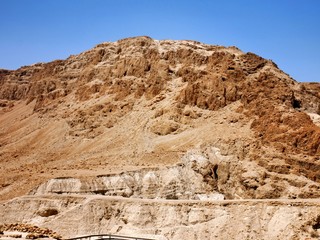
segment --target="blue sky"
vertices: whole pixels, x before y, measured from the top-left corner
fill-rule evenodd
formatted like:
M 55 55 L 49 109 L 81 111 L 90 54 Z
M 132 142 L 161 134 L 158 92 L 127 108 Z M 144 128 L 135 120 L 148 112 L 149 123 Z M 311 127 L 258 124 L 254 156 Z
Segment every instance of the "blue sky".
M 1 5 L 0 24 L 0 68 L 15 69 L 23 65 L 28 65 L 38 62 L 46 62 L 58 59 L 64 59 L 72 54 L 76 54 L 89 49 L 101 42 L 112 41 L 127 37 L 146 35 L 156 39 L 188 39 L 216 45 L 235 46 L 246 52 L 253 52 L 265 58 L 273 60 L 283 70 L 298 81 L 309 81 L 320 82 L 320 0 L 201 0 L 54 0 L 0 0 Z

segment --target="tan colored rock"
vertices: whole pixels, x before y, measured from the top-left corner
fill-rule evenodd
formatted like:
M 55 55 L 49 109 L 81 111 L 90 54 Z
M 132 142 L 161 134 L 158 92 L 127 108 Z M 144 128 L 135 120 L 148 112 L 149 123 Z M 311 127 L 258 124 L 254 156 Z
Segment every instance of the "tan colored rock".
M 87 195 L 112 195 L 124 198 L 155 198 L 180 200 L 185 199 L 201 199 L 205 201 L 224 198 L 238 201 L 242 199 L 316 199 L 320 198 L 319 172 L 320 130 L 318 122 L 320 102 L 319 83 L 298 83 L 278 68 L 272 61 L 264 59 L 252 53 L 245 53 L 235 47 L 212 46 L 193 41 L 154 40 L 148 37 L 127 38 L 113 43 L 102 43 L 92 49 L 64 60 L 26 66 L 14 71 L 0 69 L 0 200 L 4 202 L 31 192 L 37 193 L 32 200 L 41 202 L 40 193 L 52 195 L 66 194 Z M 250 215 L 241 219 L 234 215 L 235 207 L 226 214 L 224 209 L 210 209 L 217 214 L 210 220 L 203 222 L 210 214 L 200 207 L 188 208 L 189 201 L 172 208 L 163 207 L 162 221 L 168 224 L 148 228 L 151 232 L 160 227 L 161 233 L 169 239 L 181 239 L 192 236 L 196 239 L 227 238 L 227 231 L 219 223 L 229 222 L 241 228 L 234 237 L 240 239 L 252 237 L 256 239 L 285 238 L 300 239 L 316 233 L 311 225 L 304 230 L 289 224 L 286 218 L 293 222 L 306 201 L 292 211 L 283 208 L 283 203 L 277 202 L 263 209 L 252 207 L 256 211 L 260 210 L 268 220 L 261 226 L 253 210 L 239 207 L 240 216 Z M 63 219 L 66 229 L 76 227 L 76 232 L 80 233 L 78 227 L 69 222 L 79 220 L 66 210 L 67 206 L 83 209 L 73 197 L 61 202 L 51 201 L 51 205 L 25 205 L 32 213 L 21 219 L 18 213 L 5 219 L 15 222 L 55 221 L 56 228 Z M 141 220 L 145 226 L 153 226 L 154 216 L 148 212 L 158 212 L 158 206 L 142 208 L 138 203 L 133 208 L 141 212 L 137 221 L 131 213 L 121 215 L 122 222 L 117 222 L 108 209 L 94 208 L 96 212 L 83 222 L 90 224 L 82 232 L 100 232 L 107 223 L 122 231 L 130 231 Z M 25 209 L 14 201 L 7 209 Z M 82 211 L 88 213 L 93 206 L 84 204 L 87 208 Z M 53 215 L 50 209 L 55 209 L 59 212 Z M 95 229 L 90 223 L 100 223 Z M 261 229 L 268 225 L 268 230 Z

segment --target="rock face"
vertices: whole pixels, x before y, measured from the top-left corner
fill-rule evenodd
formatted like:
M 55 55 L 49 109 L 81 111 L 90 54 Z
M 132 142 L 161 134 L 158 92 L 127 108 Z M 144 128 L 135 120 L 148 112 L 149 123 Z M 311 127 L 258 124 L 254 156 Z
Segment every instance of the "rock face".
M 17 221 L 22 222 L 28 222 L 50 228 L 57 231 L 65 237 L 77 236 L 106 233 L 129 236 L 136 236 L 160 240 L 170 239 L 175 240 L 186 238 L 194 240 L 201 239 L 291 239 L 305 239 L 311 236 L 315 239 L 319 234 L 319 219 L 320 204 L 313 201 L 305 202 L 297 200 L 260 202 L 248 201 L 235 202 L 229 201 L 175 201 L 143 200 L 120 198 L 88 196 L 47 196 L 38 197 L 32 196 L 16 199 L 0 207 L 0 209 L 4 215 L 7 222 Z M 39 210 L 43 210 L 57 208 L 61 212 L 57 215 L 46 217 L 39 215 Z M 16 213 L 16 209 L 20 209 L 19 214 Z
M 110 202 L 110 197 L 125 198 L 124 205 L 138 198 L 142 201 L 187 201 L 174 207 L 175 216 L 182 214 L 181 209 L 189 201 L 230 200 L 239 201 L 239 210 L 242 199 L 295 199 L 320 198 L 320 83 L 298 83 L 283 72 L 272 61 L 264 59 L 252 53 L 245 53 L 235 47 L 212 46 L 193 41 L 159 41 L 146 37 L 135 37 L 98 45 L 90 50 L 63 60 L 26 66 L 14 71 L 0 69 L 0 200 L 5 201 L 27 194 L 32 194 L 22 200 L 21 212 L 33 210 L 22 218 L 11 215 L 12 206 L 21 200 L 9 201 L 3 206 L 7 216 L 0 217 L 0 224 L 17 221 L 33 222 L 36 213 L 40 224 L 45 225 L 44 219 L 58 219 L 55 230 L 59 231 L 58 221 L 69 221 L 68 209 L 62 206 L 81 198 L 99 198 L 103 210 Z M 203 238 L 216 226 L 191 221 L 175 225 L 178 220 L 166 220 L 168 226 L 161 225 L 161 233 L 169 239 L 182 239 L 185 230 L 193 234 L 195 239 Z M 267 214 L 264 225 L 277 226 L 278 215 L 268 215 L 270 208 L 291 220 L 299 213 L 294 209 L 288 209 L 280 202 L 260 204 L 258 200 L 249 204 L 252 214 L 247 220 L 255 224 L 258 218 L 253 212 L 260 211 Z M 308 215 L 291 230 L 284 230 L 296 225 L 283 225 L 283 234 L 288 233 L 291 239 L 314 235 L 318 230 L 312 225 L 317 216 Z M 31 201 L 39 200 L 39 204 L 47 204 L 47 199 L 42 203 L 41 197 L 60 199 L 57 207 L 34 210 Z M 272 230 L 251 231 L 248 237 L 263 239 L 283 239 L 281 234 L 272 235 Z M 98 224 L 95 217 L 89 222 L 76 222 L 70 228 L 78 229 L 81 224 L 87 224 L 88 229 L 74 234 L 90 233 L 93 225 Z M 213 204 L 212 209 L 223 212 L 221 222 L 233 215 L 232 210 Z M 111 225 L 120 219 L 103 215 L 102 220 Z M 126 229 L 125 224 L 132 224 L 135 220 L 127 214 L 126 220 L 118 227 Z M 83 201 L 78 208 L 85 208 L 81 214 L 88 214 L 90 204 Z M 222 228 L 211 234 L 221 234 L 221 240 L 225 236 Z M 168 233 L 169 224 L 172 230 L 177 226 L 178 233 Z M 315 202 L 310 208 L 310 212 L 318 210 Z M 247 226 L 242 226 L 241 231 L 249 232 Z M 111 229 L 99 227 L 94 232 Z M 193 216 L 188 211 L 183 218 Z M 295 209 L 301 209 L 303 199 L 300 204 Z M 148 211 L 139 207 L 138 212 Z M 213 219 L 220 219 L 218 212 Z M 171 211 L 164 202 L 166 211 Z M 200 209 L 205 212 L 205 203 Z M 195 230 L 199 224 L 202 230 Z M 241 214 L 246 214 L 243 207 Z M 66 225 L 61 227 L 68 231 Z
M 82 179 L 70 178 L 62 178 L 52 179 L 41 185 L 31 193 L 35 195 L 52 194 L 99 194 L 109 196 L 118 196 L 135 198 L 154 199 L 198 199 L 202 198 L 211 199 L 224 199 L 224 196 L 216 191 L 217 187 L 216 178 L 214 170 L 216 165 L 208 159 L 198 153 L 192 152 L 184 156 L 183 163 L 177 166 L 154 169 L 143 169 L 135 171 L 129 171 L 119 174 L 112 174 Z

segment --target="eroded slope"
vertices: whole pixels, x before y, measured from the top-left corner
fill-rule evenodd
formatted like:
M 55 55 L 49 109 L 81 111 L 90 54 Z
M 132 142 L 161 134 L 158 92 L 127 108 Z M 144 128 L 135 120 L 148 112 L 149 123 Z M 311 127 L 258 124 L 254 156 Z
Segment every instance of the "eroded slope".
M 244 53 L 235 47 L 212 46 L 192 41 L 159 41 L 146 37 L 137 37 L 101 44 L 90 50 L 63 60 L 26 66 L 14 71 L 0 70 L 0 200 L 7 202 L 0 206 L 0 223 L 25 222 L 52 228 L 68 236 L 104 232 L 129 234 L 154 237 L 158 239 L 207 239 L 212 238 L 297 239 L 319 236 L 320 154 L 320 83 L 297 83 L 270 61 L 251 53 Z M 30 195 L 6 201 L 25 194 Z
M 138 169 L 142 167 L 157 167 L 179 163 L 182 155 L 191 149 L 203 150 L 208 147 L 218 147 L 224 154 L 235 155 L 235 162 L 247 161 L 264 169 L 270 182 L 263 182 L 251 187 L 243 184 L 241 197 L 253 197 L 248 193 L 263 185 L 270 192 L 281 192 L 273 196 L 263 193 L 260 197 L 279 197 L 284 190 L 276 183 L 284 179 L 290 186 L 299 187 L 295 180 L 304 177 L 315 183 L 306 192 L 293 194 L 294 197 L 318 197 L 319 179 L 320 129 L 315 123 L 319 112 L 319 84 L 299 84 L 285 74 L 272 62 L 250 53 L 244 53 L 234 47 L 211 46 L 191 41 L 158 41 L 145 37 L 124 39 L 114 43 L 103 43 L 88 51 L 64 60 L 23 67 L 15 71 L 2 70 L 0 76 L 1 124 L 1 198 L 6 199 L 26 193 L 47 179 L 63 176 L 88 176 Z M 244 172 L 234 172 L 235 179 Z

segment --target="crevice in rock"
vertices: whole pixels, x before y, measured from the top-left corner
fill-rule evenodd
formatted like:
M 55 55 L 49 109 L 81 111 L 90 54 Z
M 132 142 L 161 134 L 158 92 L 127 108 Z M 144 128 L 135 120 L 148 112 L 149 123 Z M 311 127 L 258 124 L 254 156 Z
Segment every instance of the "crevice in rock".
M 214 165 L 213 170 L 214 177 L 217 181 L 218 179 L 218 165 Z
M 40 210 L 38 213 L 39 216 L 43 217 L 47 217 L 51 216 L 56 215 L 59 213 L 57 209 L 50 208 L 48 209 Z
M 320 214 L 316 219 L 314 224 L 312 226 L 313 229 L 316 230 L 320 229 Z

